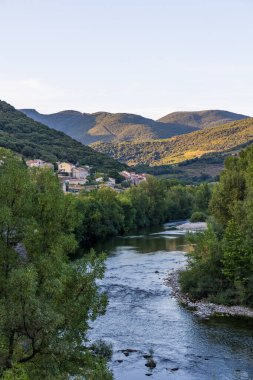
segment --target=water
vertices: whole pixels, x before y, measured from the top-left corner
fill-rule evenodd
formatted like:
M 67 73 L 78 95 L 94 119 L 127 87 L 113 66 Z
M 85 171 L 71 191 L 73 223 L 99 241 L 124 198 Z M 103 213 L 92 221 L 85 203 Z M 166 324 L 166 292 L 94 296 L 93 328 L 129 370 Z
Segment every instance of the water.
M 249 321 L 221 318 L 203 322 L 196 317 L 189 311 L 179 305 L 171 295 L 171 289 L 164 284 L 164 280 L 168 272 L 184 265 L 186 261 L 185 254 L 188 248 L 183 234 L 170 230 L 171 225 L 165 225 L 162 229 L 146 231 L 142 234 L 120 238 L 115 238 L 102 247 L 108 252 L 107 269 L 105 277 L 101 284 L 101 288 L 107 292 L 109 299 L 106 315 L 98 318 L 92 326 L 91 339 L 102 339 L 113 344 L 114 354 L 110 365 L 112 369 L 116 380 L 141 380 L 149 378 L 159 380 L 171 379 L 192 380 L 226 380 L 230 379 L 241 380 L 253 379 L 253 324 Z M 150 349 L 154 350 L 154 358 L 157 364 L 156 368 L 152 370 L 145 366 L 146 361 L 143 357 Z M 127 356 L 121 351 L 128 349 L 135 350 Z

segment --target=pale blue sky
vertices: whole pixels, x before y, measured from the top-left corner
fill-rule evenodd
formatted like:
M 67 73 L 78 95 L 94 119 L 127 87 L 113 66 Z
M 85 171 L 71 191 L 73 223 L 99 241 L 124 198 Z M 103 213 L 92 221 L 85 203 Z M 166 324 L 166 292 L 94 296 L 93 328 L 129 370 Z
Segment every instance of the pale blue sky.
M 39 112 L 50 113 L 65 109 L 74 109 L 84 112 L 94 112 L 104 110 L 111 112 L 131 112 L 154 118 L 158 118 L 170 112 L 181 110 L 225 109 L 253 116 L 253 0 L 0 0 L 1 57 L 0 62 L 0 99 L 5 100 L 19 108 L 36 108 Z

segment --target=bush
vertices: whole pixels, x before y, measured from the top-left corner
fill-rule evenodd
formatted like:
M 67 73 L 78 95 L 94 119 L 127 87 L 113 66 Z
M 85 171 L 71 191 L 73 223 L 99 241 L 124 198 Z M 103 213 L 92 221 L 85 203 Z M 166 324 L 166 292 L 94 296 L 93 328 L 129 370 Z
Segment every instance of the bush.
M 192 223 L 197 222 L 202 222 L 206 221 L 206 214 L 202 213 L 204 212 L 197 211 L 195 212 L 193 212 L 191 216 L 190 220 Z
M 214 297 L 222 291 L 223 287 L 223 282 L 222 273 L 214 266 L 210 260 L 205 263 L 199 262 L 192 267 L 189 268 L 182 272 L 181 272 L 179 280 L 182 292 L 187 293 L 190 299 L 194 300 L 207 299 L 211 295 L 215 296 Z

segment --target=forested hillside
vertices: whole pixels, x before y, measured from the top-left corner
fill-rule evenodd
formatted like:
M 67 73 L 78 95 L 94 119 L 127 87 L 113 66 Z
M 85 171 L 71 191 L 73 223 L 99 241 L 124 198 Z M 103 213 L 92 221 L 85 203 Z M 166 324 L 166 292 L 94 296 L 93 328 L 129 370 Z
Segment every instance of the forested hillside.
M 246 116 L 225 111 L 218 111 L 182 112 L 178 112 L 170 114 L 156 121 L 139 115 L 124 113 L 117 113 L 99 112 L 91 114 L 68 110 L 48 115 L 42 114 L 32 109 L 24 109 L 21 111 L 36 121 L 40 122 L 54 129 L 62 131 L 72 137 L 86 145 L 96 142 L 111 142 L 138 141 L 158 139 L 165 139 L 174 136 L 192 132 L 203 128 L 221 124 L 245 118 Z
M 164 140 L 157 140 L 141 142 L 108 143 L 106 144 L 97 143 L 92 145 L 93 148 L 130 165 L 145 164 L 155 166 L 177 163 L 203 156 L 208 153 L 217 152 L 223 152 L 235 148 L 253 141 L 253 118 L 246 119 L 223 125 L 194 132 L 190 134 L 179 136 Z
M 28 116 L 52 128 L 62 131 L 86 145 L 96 142 L 125 141 L 139 141 L 149 139 L 165 138 L 190 132 L 198 129 L 190 126 L 168 123 L 161 123 L 135 114 L 119 113 L 114 114 L 106 112 L 99 112 L 91 114 L 76 112 L 78 111 L 63 111 L 58 113 L 47 115 L 40 114 L 35 110 L 25 109 L 21 111 Z
M 111 169 L 122 170 L 125 166 L 108 157 L 95 151 L 89 147 L 85 146 L 63 133 L 50 128 L 29 118 L 4 101 L 0 101 L 0 147 L 8 148 L 17 153 L 21 154 L 27 159 L 39 158 L 47 161 L 55 162 L 59 160 L 66 160 L 74 163 L 78 162 L 84 164 L 91 165 L 95 168 L 99 168 L 99 170 L 104 170 Z

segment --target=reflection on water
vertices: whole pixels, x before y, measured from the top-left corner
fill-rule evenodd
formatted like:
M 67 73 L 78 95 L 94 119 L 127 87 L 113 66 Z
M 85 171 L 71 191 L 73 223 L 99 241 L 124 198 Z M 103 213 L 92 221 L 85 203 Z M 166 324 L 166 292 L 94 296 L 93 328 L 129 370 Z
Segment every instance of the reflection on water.
M 184 254 L 188 249 L 184 235 L 170 230 L 170 225 L 163 228 L 142 231 L 139 235 L 115 238 L 96 249 L 108 251 L 107 269 L 105 278 L 101 283 L 101 288 L 107 291 L 109 299 L 109 305 L 105 316 L 100 317 L 92 326 L 91 339 L 102 338 L 112 343 L 114 347 L 114 354 L 111 365 L 116 380 L 140 380 L 149 378 L 159 380 L 171 379 L 198 380 L 218 379 L 223 380 L 233 379 L 237 380 L 253 379 L 253 349 L 252 322 L 222 318 L 203 322 L 199 320 L 188 311 L 180 306 L 170 294 L 170 288 L 164 285 L 164 279 L 168 271 L 179 268 L 185 263 L 186 259 Z M 154 370 L 150 370 L 145 366 L 146 360 L 142 357 L 149 349 L 153 349 L 157 366 Z M 126 349 L 136 350 L 127 356 L 121 351 Z
M 187 251 L 188 247 L 186 244 L 184 234 L 180 231 L 170 229 L 166 229 L 166 226 L 164 226 L 161 232 L 161 227 L 158 228 L 156 227 L 144 230 L 137 235 L 124 236 L 120 237 L 115 237 L 106 242 L 97 245 L 96 249 L 99 251 L 103 250 L 112 254 L 116 247 L 133 248 L 140 253 L 154 253 L 158 251 Z M 167 228 L 171 228 L 170 226 Z

